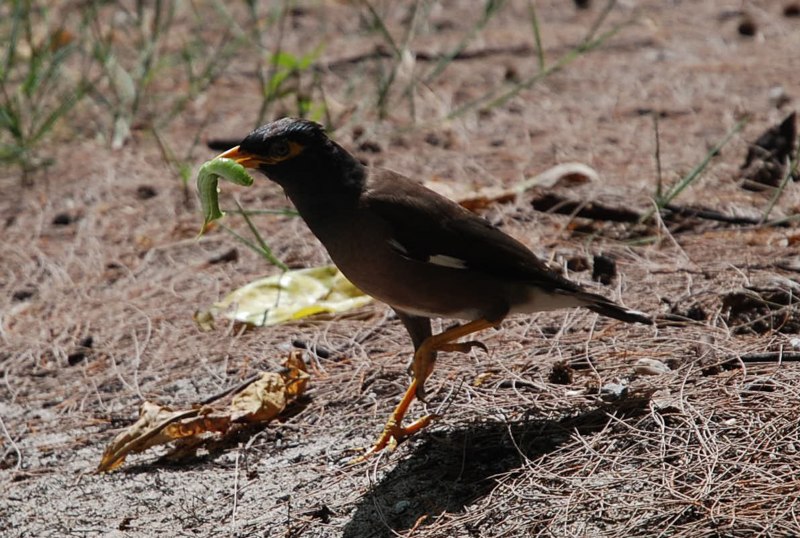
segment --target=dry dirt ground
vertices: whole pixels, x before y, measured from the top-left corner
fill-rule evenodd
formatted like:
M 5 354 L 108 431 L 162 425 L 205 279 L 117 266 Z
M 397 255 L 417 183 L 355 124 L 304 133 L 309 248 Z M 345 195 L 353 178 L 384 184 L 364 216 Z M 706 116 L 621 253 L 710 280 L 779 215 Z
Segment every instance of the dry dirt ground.
M 643 213 L 652 208 L 657 176 L 654 113 L 659 116 L 661 176 L 666 187 L 684 177 L 745 116 L 750 120 L 713 158 L 704 174 L 672 202 L 759 220 L 775 192 L 742 190 L 738 176 L 749 142 L 787 116 L 800 100 L 800 18 L 785 15 L 789 1 L 619 1 L 594 35 L 629 20 L 617 33 L 502 104 L 486 104 L 446 120 L 449 113 L 494 89 L 510 88 L 538 72 L 528 1 L 510 0 L 475 33 L 465 51 L 427 84 L 412 84 L 413 111 L 405 88 L 474 29 L 484 7 L 479 1 L 421 1 L 425 11 L 412 18 L 412 2 L 372 2 L 399 46 L 409 49 L 398 62 L 365 4 L 327 1 L 298 2 L 285 22 L 281 48 L 300 56 L 323 43 L 314 71 L 301 74 L 315 102 L 326 102 L 335 138 L 373 165 L 390 167 L 454 193 L 513 185 L 561 162 L 582 162 L 599 172 L 600 181 L 529 190 L 515 200 L 481 210 L 487 218 L 598 291 L 665 320 L 656 327 L 629 326 L 577 310 L 515 318 L 482 336 L 489 354 L 443 355 L 430 382 L 430 408 L 443 418 L 392 452 L 354 466 L 347 462 L 374 438 L 407 384 L 408 337 L 384 305 L 373 304 L 350 315 L 240 332 L 222 322 L 211 333 L 198 330 L 191 316 L 239 285 L 277 270 L 218 228 L 196 241 L 201 216 L 193 196 L 187 201 L 174 169 L 166 165 L 144 113 L 121 149 L 110 150 L 100 108 L 84 102 L 49 138 L 42 151 L 55 161 L 23 187 L 16 167 L 1 170 L 0 348 L 0 536 L 798 536 L 800 375 L 797 365 L 798 306 L 792 304 L 800 262 L 800 232 L 792 219 L 779 225 L 737 224 L 671 214 L 647 224 L 624 223 L 541 209 L 546 195 Z M 282 420 L 247 432 L 179 462 L 162 460 L 163 449 L 133 456 L 116 473 L 94 474 L 105 445 L 136 418 L 142 400 L 183 407 L 238 384 L 261 369 L 275 369 L 297 341 L 330 351 L 304 354 L 313 375 L 307 398 Z M 161 135 L 183 156 L 194 138 L 240 137 L 253 127 L 262 100 L 254 66 L 259 52 L 243 45 L 211 87 L 199 93 Z M 536 1 L 546 66 L 573 50 L 602 15 L 605 3 L 596 0 L 580 10 L 570 1 Z M 294 268 L 325 263 L 326 254 L 298 218 L 263 214 L 255 222 L 278 256 Z M 234 195 L 249 209 L 283 209 L 288 203 L 275 185 L 260 179 L 249 189 L 225 185 L 222 206 L 231 207 Z M 188 32 L 205 31 L 211 41 L 222 33 L 209 5 L 196 4 L 210 13 L 203 31 L 178 16 L 167 47 Z M 771 212 L 770 220 L 795 215 L 800 207 L 800 187 L 790 181 Z M 592 282 L 591 259 L 600 253 L 616 260 L 617 276 L 606 286 Z M 730 293 L 747 286 L 769 288 L 774 310 Z M 376 103 L 378 81 L 396 68 L 384 119 Z M 657 359 L 670 370 L 650 376 L 635 367 L 640 359 Z M 185 88 L 166 75 L 155 83 L 161 92 L 181 93 Z M 190 158 L 195 167 L 215 153 L 200 146 Z M 291 94 L 268 117 L 296 110 Z M 241 29 L 251 23 L 243 8 L 230 8 Z M 233 247 L 239 256 L 219 264 L 210 261 Z M 225 223 L 247 235 L 243 221 L 230 215 Z M 275 50 L 276 32 L 264 34 L 266 51 Z

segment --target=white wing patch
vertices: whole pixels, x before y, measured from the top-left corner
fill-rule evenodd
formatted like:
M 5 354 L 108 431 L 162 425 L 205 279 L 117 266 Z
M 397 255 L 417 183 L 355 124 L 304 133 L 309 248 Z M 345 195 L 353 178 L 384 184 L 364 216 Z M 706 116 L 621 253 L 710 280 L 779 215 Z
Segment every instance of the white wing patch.
M 405 256 L 408 256 L 408 251 L 400 242 L 393 238 L 390 238 L 388 242 L 393 249 L 397 251 L 401 254 Z
M 444 255 L 435 255 L 428 258 L 428 263 L 445 267 L 457 269 L 467 269 L 467 262 L 458 258 L 450 256 Z
M 402 256 L 408 259 L 454 269 L 467 269 L 467 262 L 456 257 L 440 254 L 430 256 L 425 260 L 412 256 L 404 245 L 394 238 L 390 238 L 388 242 L 391 247 Z

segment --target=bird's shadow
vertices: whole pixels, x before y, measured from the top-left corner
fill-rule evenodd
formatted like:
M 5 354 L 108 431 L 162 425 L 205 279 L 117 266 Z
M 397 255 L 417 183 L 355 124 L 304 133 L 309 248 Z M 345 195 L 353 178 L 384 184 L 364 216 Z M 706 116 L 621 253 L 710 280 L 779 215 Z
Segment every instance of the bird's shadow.
M 586 434 L 601 431 L 613 418 L 629 418 L 643 414 L 647 409 L 649 394 L 644 397 L 628 398 L 558 420 L 528 420 L 520 422 L 495 422 L 475 424 L 440 435 L 431 434 L 426 441 L 416 447 L 411 457 L 401 462 L 362 497 L 351 520 L 345 525 L 343 538 L 370 537 L 374 538 L 393 537 L 398 533 L 412 528 L 425 515 L 429 522 L 444 512 L 458 513 L 493 490 L 496 483 L 494 477 L 518 468 L 525 458 L 534 460 L 554 451 L 573 437 L 575 433 Z

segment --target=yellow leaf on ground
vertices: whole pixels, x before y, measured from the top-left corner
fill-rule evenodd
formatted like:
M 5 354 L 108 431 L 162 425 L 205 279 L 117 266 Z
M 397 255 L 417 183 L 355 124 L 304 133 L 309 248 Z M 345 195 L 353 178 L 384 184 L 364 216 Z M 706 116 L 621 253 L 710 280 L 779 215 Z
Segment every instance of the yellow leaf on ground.
M 339 313 L 368 304 L 372 300 L 346 279 L 334 265 L 323 266 L 286 272 L 254 281 L 232 292 L 223 299 L 211 307 L 210 312 L 215 318 L 221 315 L 233 320 L 258 326 L 271 325 L 302 318 L 319 313 Z

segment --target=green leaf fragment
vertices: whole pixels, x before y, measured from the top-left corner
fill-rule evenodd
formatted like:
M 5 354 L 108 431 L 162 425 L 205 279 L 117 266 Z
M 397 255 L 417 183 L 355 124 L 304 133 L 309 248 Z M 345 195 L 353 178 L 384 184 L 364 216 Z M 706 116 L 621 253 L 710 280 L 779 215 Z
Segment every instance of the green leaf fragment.
M 204 218 L 203 226 L 200 233 L 204 233 L 210 223 L 222 217 L 224 213 L 220 210 L 218 202 L 218 182 L 220 178 L 239 185 L 250 186 L 254 181 L 244 167 L 232 159 L 222 158 L 217 158 L 206 162 L 200 167 L 197 177 L 197 186 Z

